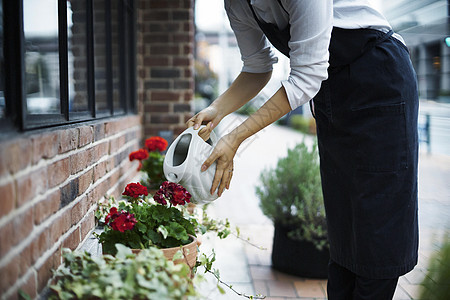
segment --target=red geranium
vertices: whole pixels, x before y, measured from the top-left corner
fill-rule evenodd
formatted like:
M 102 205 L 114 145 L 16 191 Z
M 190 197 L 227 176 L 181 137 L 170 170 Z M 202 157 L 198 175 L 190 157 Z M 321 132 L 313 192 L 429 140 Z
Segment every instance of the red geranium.
M 184 205 L 190 202 L 191 194 L 182 186 L 176 183 L 166 181 L 162 183 L 162 184 L 159 190 L 155 193 L 154 198 L 155 201 L 163 205 L 167 205 L 167 199 L 172 206 L 180 205 Z
M 139 165 L 137 170 L 140 171 L 142 167 L 142 160 L 148 159 L 149 155 L 146 149 L 139 149 L 139 150 L 131 152 L 129 155 L 129 160 L 131 161 L 135 160 L 139 160 Z
M 139 183 L 130 183 L 125 187 L 125 191 L 121 194 L 127 196 L 128 196 L 132 198 L 137 198 L 142 195 L 147 196 L 148 194 L 148 192 L 147 187 L 144 186 Z
M 132 230 L 137 222 L 137 221 L 134 216 L 134 214 L 131 214 L 123 210 L 119 213 L 116 207 L 112 207 L 110 210 L 109 214 L 105 217 L 105 220 L 106 224 L 110 225 L 112 229 L 118 231 L 123 232 L 126 230 Z
M 148 158 L 149 156 L 149 155 L 146 149 L 139 149 L 139 150 L 131 152 L 129 155 L 129 159 L 130 161 L 137 160 L 144 160 Z
M 155 151 L 157 150 L 161 152 L 166 150 L 168 143 L 164 138 L 156 136 L 146 139 L 145 144 L 145 145 L 149 152 Z

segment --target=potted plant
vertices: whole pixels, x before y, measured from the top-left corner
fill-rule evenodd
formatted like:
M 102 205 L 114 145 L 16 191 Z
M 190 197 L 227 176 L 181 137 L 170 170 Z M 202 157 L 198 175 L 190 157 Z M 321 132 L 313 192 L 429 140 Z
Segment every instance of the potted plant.
M 157 136 L 153 136 L 145 140 L 145 147 L 136 151 L 131 152 L 129 155 L 129 161 L 138 160 L 139 162 L 138 170 L 143 172 L 144 177 L 142 183 L 149 188 L 150 192 L 151 191 L 157 190 L 162 182 L 166 180 L 163 170 L 164 155 L 163 152 L 167 149 L 168 143 L 164 138 Z
M 256 193 L 260 199 L 260 206 L 264 214 L 274 221 L 275 228 L 272 252 L 272 266 L 276 269 L 291 274 L 303 277 L 320 278 L 326 278 L 329 256 L 326 221 L 321 185 L 317 146 L 313 145 L 311 151 L 304 142 L 303 142 L 288 150 L 287 156 L 279 159 L 276 167 L 262 172 L 260 176 L 260 185 L 256 187 Z
M 122 195 L 129 200 L 120 202 L 117 206 L 112 206 L 105 218 L 105 227 L 103 232 L 97 236 L 105 253 L 114 255 L 116 251 L 115 245 L 119 243 L 134 249 L 146 249 L 152 247 L 163 249 L 167 258 L 172 259 L 174 253 L 182 247 L 185 261 L 192 269 L 196 265 L 197 249 L 196 231 L 198 223 L 194 216 L 186 213 L 176 207 L 177 205 L 182 206 L 190 202 L 190 194 L 180 184 L 164 181 L 151 200 L 148 196 L 148 188 L 138 183 L 131 183 L 127 185 Z
M 192 278 L 188 275 L 190 271 L 186 265 L 182 264 L 177 265 L 166 259 L 161 251 L 154 247 L 142 250 L 139 254 L 135 254 L 127 247 L 117 244 L 117 252 L 115 256 L 107 255 L 95 257 L 86 252 L 73 252 L 68 249 L 63 249 L 63 264 L 55 273 L 55 283 L 50 286 L 51 294 L 49 299 L 156 299 L 187 299 L 196 298 L 197 293 L 194 288 Z

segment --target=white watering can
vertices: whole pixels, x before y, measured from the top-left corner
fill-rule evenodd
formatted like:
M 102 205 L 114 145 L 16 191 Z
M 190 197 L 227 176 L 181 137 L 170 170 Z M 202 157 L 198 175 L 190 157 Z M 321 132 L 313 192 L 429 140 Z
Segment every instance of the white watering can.
M 164 173 L 168 181 L 181 184 L 192 196 L 192 202 L 198 204 L 204 204 L 212 202 L 218 198 L 217 189 L 212 196 L 210 192 L 216 168 L 216 161 L 205 171 L 201 173 L 201 167 L 204 161 L 208 158 L 217 142 L 217 138 L 214 132 L 212 132 L 208 141 L 204 141 L 198 134 L 199 130 L 206 126 L 202 125 L 197 131 L 190 127 L 178 136 L 168 149 L 165 156 L 163 167 Z

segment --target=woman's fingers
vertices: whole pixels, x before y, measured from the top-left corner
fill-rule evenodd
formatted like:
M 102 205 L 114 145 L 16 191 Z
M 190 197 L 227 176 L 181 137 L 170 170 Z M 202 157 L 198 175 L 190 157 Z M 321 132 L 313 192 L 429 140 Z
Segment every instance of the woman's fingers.
M 219 197 L 221 196 L 225 188 L 229 188 L 230 183 L 233 171 L 233 159 L 237 149 L 237 146 L 231 146 L 230 139 L 228 135 L 226 135 L 218 142 L 211 154 L 204 162 L 201 169 L 203 171 L 207 170 L 215 161 L 216 163 L 216 168 L 210 192 L 212 195 L 217 189 Z
M 226 169 L 224 170 L 218 190 L 218 193 L 219 197 L 220 197 L 225 189 L 229 189 L 229 185 L 232 177 L 233 172 L 232 165 Z
M 213 128 L 212 124 L 214 123 L 210 122 L 209 122 L 206 127 L 204 127 L 199 130 L 198 135 L 205 141 L 207 141 L 209 138 Z
M 194 127 L 194 129 L 198 129 L 202 123 L 204 118 L 203 114 L 199 113 L 197 114 L 191 118 L 186 122 L 187 127 Z

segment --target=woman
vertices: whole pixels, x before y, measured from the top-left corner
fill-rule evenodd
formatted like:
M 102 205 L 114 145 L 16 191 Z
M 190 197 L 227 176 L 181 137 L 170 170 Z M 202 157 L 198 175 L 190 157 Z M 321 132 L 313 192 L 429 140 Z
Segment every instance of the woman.
M 385 18 L 371 6 L 367 0 L 225 0 L 225 7 L 239 46 L 243 62 L 243 70 L 229 88 L 208 107 L 191 118 L 186 124 L 197 129 L 202 123 L 208 126 L 199 133 L 205 136 L 227 115 L 236 110 L 256 95 L 270 79 L 272 66 L 276 61 L 271 45 L 290 58 L 290 73 L 280 89 L 255 113 L 219 141 L 209 158 L 203 163 L 202 170 L 206 170 L 213 162 L 218 162 L 211 192 L 218 190 L 220 196 L 229 186 L 233 169 L 233 159 L 239 146 L 244 140 L 297 107 L 309 101 L 316 121 L 320 156 L 322 184 L 327 217 L 330 247 L 329 277 L 327 290 L 329 299 L 392 299 L 399 276 L 411 271 L 417 262 L 418 236 L 417 213 L 417 124 L 418 102 L 415 74 L 410 61 L 408 51 L 399 35 L 394 34 Z

